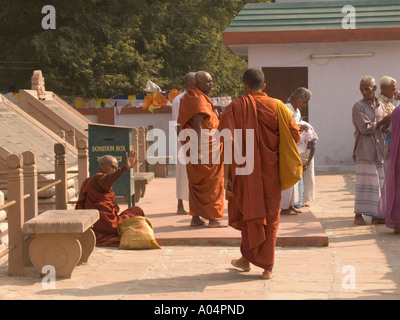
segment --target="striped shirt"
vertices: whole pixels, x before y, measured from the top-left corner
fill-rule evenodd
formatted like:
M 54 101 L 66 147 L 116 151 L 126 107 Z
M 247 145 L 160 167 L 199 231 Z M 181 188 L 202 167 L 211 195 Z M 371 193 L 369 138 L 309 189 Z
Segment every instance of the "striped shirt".
M 363 99 L 355 104 L 352 111 L 352 119 L 355 130 L 354 137 L 355 135 L 355 142 L 353 154 L 354 161 L 359 161 L 357 160 L 382 163 L 384 162 L 384 139 L 383 135 L 384 127 L 377 128 L 377 124 L 385 117 L 385 110 L 383 105 L 375 97 L 377 107 L 374 109 L 370 101 L 365 99 Z

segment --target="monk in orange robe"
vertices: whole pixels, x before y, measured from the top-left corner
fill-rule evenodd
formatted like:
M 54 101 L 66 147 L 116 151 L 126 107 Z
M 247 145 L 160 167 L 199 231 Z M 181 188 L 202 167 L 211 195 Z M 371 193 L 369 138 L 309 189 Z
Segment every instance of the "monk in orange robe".
M 137 162 L 134 151 L 130 151 L 129 157 L 127 152 L 127 162 L 125 166 L 118 168 L 118 161 L 113 156 L 107 155 L 101 158 L 100 162 L 99 171 L 94 175 L 86 179 L 81 187 L 78 201 L 75 208 L 78 209 L 97 209 L 100 214 L 100 219 L 94 224 L 93 229 L 96 235 L 96 246 L 118 246 L 120 239 L 117 229 L 119 223 L 124 220 L 128 219 L 137 215 L 144 216 L 143 210 L 139 207 L 131 207 L 119 214 L 120 209 L 118 205 L 115 201 L 115 195 L 112 186 L 125 172 L 134 167 Z
M 225 187 L 228 203 L 229 225 L 236 229 L 241 230 L 242 238 L 241 250 L 242 258 L 232 261 L 233 266 L 246 271 L 250 271 L 250 263 L 264 269 L 263 279 L 271 279 L 274 262 L 277 231 L 279 226 L 280 214 L 281 189 L 283 184 L 287 188 L 296 183 L 301 177 L 301 160 L 297 150 L 296 144 L 300 139 L 299 128 L 292 118 L 292 112 L 280 101 L 269 97 L 264 93 L 265 85 L 263 72 L 258 69 L 248 69 L 243 76 L 245 96 L 240 97 L 231 103 L 225 110 L 221 118 L 219 130 L 229 129 L 232 133 L 232 141 L 223 141 L 237 147 L 234 140 L 235 137 L 233 133 L 235 129 L 250 130 L 254 132 L 254 170 L 247 175 L 238 175 L 236 169 L 242 166 L 236 163 L 234 158 L 231 165 L 225 163 Z M 293 166 L 280 173 L 280 161 L 288 162 L 292 161 Z M 282 143 L 287 145 L 283 148 L 279 148 Z M 292 172 L 287 175 L 286 170 Z
M 207 95 L 213 89 L 213 81 L 210 74 L 203 71 L 198 71 L 195 76 L 195 84 L 186 93 L 181 99 L 178 120 L 177 122 L 181 125 L 182 130 L 191 129 L 195 134 L 197 138 L 197 146 L 195 146 L 197 153 L 197 157 L 196 161 L 191 160 L 186 165 L 187 174 L 189 183 L 189 212 L 192 217 L 191 226 L 193 227 L 205 225 L 205 221 L 200 218 L 202 217 L 209 220 L 208 227 L 215 228 L 228 226 L 221 223 L 224 211 L 223 163 L 212 163 L 213 148 L 219 148 L 219 152 L 222 152 L 222 143 L 213 141 L 212 134 L 205 139 L 202 139 L 202 129 L 210 133 L 212 129 L 217 129 L 219 124 L 219 120 Z M 201 159 L 202 154 L 207 154 L 209 160 Z M 189 143 L 189 138 L 183 143 Z

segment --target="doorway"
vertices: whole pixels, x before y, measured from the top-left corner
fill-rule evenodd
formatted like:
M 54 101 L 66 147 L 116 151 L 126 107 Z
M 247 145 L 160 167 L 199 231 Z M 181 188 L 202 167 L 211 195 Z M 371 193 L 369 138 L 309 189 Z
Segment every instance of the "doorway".
M 299 87 L 303 87 L 308 88 L 308 67 L 266 67 L 262 69 L 265 76 L 265 81 L 267 85 L 266 92 L 270 97 L 276 98 L 282 100 L 285 104 L 287 100 L 292 92 Z M 303 121 L 308 121 L 309 115 L 308 106 L 301 111 Z

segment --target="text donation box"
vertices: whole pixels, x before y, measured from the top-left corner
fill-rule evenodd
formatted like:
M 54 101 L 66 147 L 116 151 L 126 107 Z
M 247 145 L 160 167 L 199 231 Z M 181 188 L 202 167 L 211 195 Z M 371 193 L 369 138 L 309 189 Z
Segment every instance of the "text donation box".
M 106 155 L 110 155 L 116 158 L 118 162 L 118 166 L 121 167 L 126 164 L 126 153 L 131 151 L 133 148 L 133 141 L 132 128 L 118 126 L 95 124 L 89 124 L 89 169 L 91 177 L 99 170 L 99 162 L 102 157 Z M 135 204 L 134 170 L 130 169 L 115 183 L 113 187 L 116 197 L 127 197 L 129 208 Z

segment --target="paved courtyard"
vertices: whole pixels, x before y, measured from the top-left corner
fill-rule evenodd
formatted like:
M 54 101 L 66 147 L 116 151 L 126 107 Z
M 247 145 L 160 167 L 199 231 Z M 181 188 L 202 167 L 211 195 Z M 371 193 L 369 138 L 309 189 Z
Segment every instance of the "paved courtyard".
M 400 283 L 400 236 L 393 233 L 383 225 L 375 226 L 354 226 L 353 221 L 354 177 L 353 173 L 323 173 L 316 176 L 317 199 L 312 205 L 311 210 L 329 238 L 329 246 L 291 247 L 278 247 L 276 253 L 275 278 L 269 281 L 261 280 L 262 269 L 255 267 L 248 273 L 236 271 L 230 264 L 231 259 L 238 258 L 240 254 L 237 241 L 211 244 L 163 244 L 161 250 L 129 251 L 122 251 L 115 248 L 96 248 L 87 265 L 80 265 L 75 268 L 71 279 L 56 280 L 54 289 L 45 287 L 50 283 L 43 283 L 33 267 L 27 268 L 25 277 L 8 277 L 7 272 L 7 257 L 0 258 L 0 299 L 71 300 L 79 299 L 184 300 L 248 300 L 279 299 L 400 299 L 399 287 Z M 144 198 L 138 204 L 147 212 L 161 212 L 172 215 L 176 209 L 174 178 L 166 179 L 156 179 L 149 185 Z M 200 232 L 210 231 L 205 228 Z M 196 236 L 196 229 L 191 232 Z M 184 216 L 179 219 L 189 219 Z

